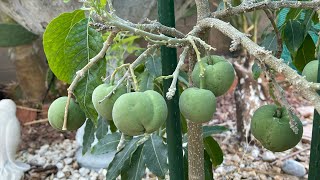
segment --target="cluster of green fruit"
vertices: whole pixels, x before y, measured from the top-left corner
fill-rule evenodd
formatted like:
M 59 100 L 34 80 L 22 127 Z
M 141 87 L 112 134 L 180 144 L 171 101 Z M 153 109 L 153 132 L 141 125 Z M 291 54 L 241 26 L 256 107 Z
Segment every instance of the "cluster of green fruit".
M 92 99 L 94 107 L 100 116 L 107 120 L 112 120 L 118 129 L 125 134 L 132 136 L 139 135 L 145 133 L 151 133 L 157 130 L 163 125 L 166 120 L 168 112 L 167 106 L 163 97 L 157 91 L 149 90 L 142 92 L 134 92 L 126 93 L 126 87 L 122 86 L 118 87 L 113 93 L 114 85 L 101 84 L 93 90 Z M 200 68 L 198 62 L 196 65 L 192 74 L 192 78 L 196 87 L 187 89 L 180 95 L 179 106 L 182 114 L 187 119 L 194 122 L 200 123 L 209 121 L 212 117 L 216 109 L 216 97 L 221 95 L 228 91 L 234 80 L 234 70 L 231 64 L 223 58 L 218 56 L 210 56 L 203 59 L 205 70 L 205 85 L 204 89 L 199 89 L 200 82 L 199 78 Z M 67 97 L 61 97 L 53 102 L 49 109 L 48 118 L 51 125 L 56 129 L 61 130 L 63 125 L 64 113 Z M 70 101 L 67 125 L 67 130 L 76 130 L 85 122 L 85 115 L 77 104 L 72 100 Z M 113 94 L 101 102 L 99 102 L 111 92 Z

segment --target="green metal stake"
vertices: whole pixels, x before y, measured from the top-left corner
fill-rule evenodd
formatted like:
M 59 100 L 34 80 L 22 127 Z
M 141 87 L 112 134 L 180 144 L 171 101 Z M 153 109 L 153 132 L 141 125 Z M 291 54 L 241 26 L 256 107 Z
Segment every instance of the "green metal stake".
M 311 180 L 319 180 L 320 178 L 320 117 L 319 113 L 315 110 L 314 111 L 313 128 L 312 133 L 311 148 L 309 166 L 309 172 L 308 179 Z M 318 74 L 317 81 L 319 84 L 320 80 L 320 72 L 319 74 L 320 68 L 320 62 L 318 68 Z M 320 50 L 318 53 L 318 62 L 320 59 Z M 319 96 L 320 95 L 320 91 L 318 91 Z
M 168 150 L 169 168 L 170 179 L 177 180 L 184 180 L 183 164 L 182 141 L 182 136 L 180 120 L 180 113 L 178 104 L 179 98 L 179 93 L 177 88 L 176 94 L 171 100 L 167 100 L 168 112 L 168 116 L 166 125 L 167 139 Z M 164 25 L 172 27 L 175 27 L 174 4 L 174 0 L 158 0 L 158 10 L 159 22 Z M 177 53 L 175 48 L 168 48 L 162 45 L 161 49 L 162 69 L 162 75 L 169 75 L 173 73 L 177 65 Z M 166 93 L 171 84 L 171 80 L 163 80 L 163 89 L 164 93 Z

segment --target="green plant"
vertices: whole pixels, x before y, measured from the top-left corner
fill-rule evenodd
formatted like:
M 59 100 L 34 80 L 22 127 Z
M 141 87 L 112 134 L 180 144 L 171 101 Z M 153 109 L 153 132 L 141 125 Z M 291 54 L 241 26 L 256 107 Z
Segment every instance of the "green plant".
M 168 110 L 166 103 L 164 99 L 160 94 L 152 90 L 148 90 L 144 92 L 134 92 L 125 94 L 121 96 L 115 103 L 112 112 L 113 119 L 116 126 L 122 133 L 132 136 L 139 135 L 146 133 L 152 133 L 160 128 L 164 123 L 167 117 Z
M 58 130 L 62 130 L 63 125 L 64 121 L 65 109 L 68 97 L 61 97 L 57 99 L 50 105 L 50 106 L 48 110 L 48 118 L 50 125 L 54 128 Z M 71 98 L 68 110 L 67 130 L 71 131 L 76 130 L 81 127 L 84 123 L 86 119 L 84 112 L 82 110 L 76 102 L 72 99 Z
M 287 150 L 294 147 L 302 138 L 303 130 L 302 124 L 298 117 L 292 114 L 282 107 L 282 108 L 275 105 L 266 105 L 262 106 L 255 111 L 251 121 L 251 130 L 254 137 L 260 141 L 263 146 L 267 149 L 275 152 L 279 152 Z M 298 132 L 294 132 L 291 127 L 292 123 L 298 128 Z
M 195 88 L 189 88 L 185 90 L 184 90 L 180 96 L 179 103 L 179 107 L 182 114 L 185 118 L 191 121 L 198 123 L 202 123 L 207 122 L 212 119 L 213 115 L 216 110 L 216 99 L 214 95 L 211 91 L 203 89 Z
M 307 64 L 306 65 L 303 70 L 302 73 L 302 75 L 306 77 L 306 80 L 310 81 L 308 82 L 312 82 L 316 83 L 317 82 L 318 68 L 319 62 L 318 60 L 314 60 L 312 61 L 311 61 Z
M 115 86 L 110 85 L 106 84 L 101 84 L 95 88 L 92 94 L 92 100 L 94 107 L 100 116 L 101 115 L 104 119 L 108 120 L 112 120 L 112 109 L 115 102 L 122 94 L 126 93 L 126 88 L 123 86 L 112 92 Z M 106 97 L 106 96 L 110 94 L 110 97 Z
M 201 60 L 203 62 L 205 70 L 204 79 L 205 83 L 205 87 L 204 88 L 209 90 L 216 96 L 220 96 L 227 92 L 233 83 L 235 76 L 234 69 L 232 65 L 225 59 L 223 57 L 219 56 L 211 55 L 213 56 L 207 56 Z M 200 66 L 199 62 L 196 64 L 192 73 L 192 79 L 194 83 L 197 87 L 200 87 Z

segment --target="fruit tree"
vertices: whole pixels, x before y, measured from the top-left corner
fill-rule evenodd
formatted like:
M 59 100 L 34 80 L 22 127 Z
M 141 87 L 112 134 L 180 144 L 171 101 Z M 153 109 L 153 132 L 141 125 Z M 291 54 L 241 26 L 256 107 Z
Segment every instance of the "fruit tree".
M 99 143 L 112 142 L 104 145 L 104 152 L 118 151 L 107 169 L 107 179 L 116 179 L 120 174 L 122 179 L 141 179 L 144 174 L 146 167 L 159 178 L 165 178 L 168 172 L 173 179 L 212 179 L 212 167 L 221 164 L 223 159 L 222 152 L 218 144 L 210 135 L 224 131 L 225 127 L 213 126 L 201 126 L 212 118 L 216 109 L 216 97 L 221 96 L 227 92 L 234 82 L 237 70 L 241 67 L 220 56 L 215 55 L 215 48 L 207 42 L 206 35 L 211 29 L 215 29 L 231 39 L 230 51 L 237 51 L 241 50 L 251 57 L 246 60 L 245 65 L 253 70 L 249 74 L 257 80 L 263 74 L 269 81 L 269 91 L 274 103 L 260 107 L 252 113 L 251 130 L 254 137 L 266 148 L 272 151 L 282 151 L 292 148 L 300 141 L 302 134 L 302 125 L 285 97 L 283 89 L 276 80 L 275 76 L 281 73 L 300 95 L 312 103 L 317 111 L 320 111 L 320 98 L 317 92 L 320 88 L 317 78 L 317 70 L 319 54 L 319 34 L 320 0 L 306 1 L 221 1 L 218 9 L 211 12 L 209 0 L 194 0 L 197 13 L 197 24 L 186 35 L 166 22 L 173 10 L 173 0 L 158 1 L 159 17 L 160 22 L 149 20 L 144 23 L 133 23 L 118 16 L 110 0 L 85 0 L 81 8 L 72 12 L 63 13 L 49 23 L 43 35 L 43 45 L 50 68 L 57 78 L 70 84 L 67 97 L 58 98 L 49 109 L 49 121 L 55 128 L 63 130 L 73 130 L 83 124 L 85 115 L 86 119 L 83 154 L 90 149 L 96 132 Z M 269 30 L 260 37 L 263 41 L 259 44 L 256 31 L 251 34 L 249 30 L 241 32 L 240 27 L 227 21 L 227 17 L 231 17 L 261 10 L 264 11 L 270 22 Z M 127 63 L 120 60 L 123 56 L 117 57 L 120 62 L 111 73 L 106 70 L 110 67 L 109 57 L 119 52 L 118 48 L 128 47 L 122 54 L 131 54 L 136 57 L 133 62 Z M 172 149 L 168 147 L 171 140 L 177 138 L 177 162 L 171 161 Z M 130 38 L 142 38 L 148 45 L 144 48 L 133 48 Z M 168 129 L 168 123 L 178 124 L 179 130 L 172 136 L 173 131 Z M 179 60 L 175 61 L 176 53 L 175 48 L 180 50 Z M 246 83 L 250 78 L 239 79 L 240 84 Z M 178 167 L 168 166 L 167 159 L 169 153 L 169 165 L 174 162 Z M 172 119 L 179 116 L 181 110 L 181 120 L 182 130 L 180 130 L 180 118 Z M 168 59 L 175 60 L 173 64 L 166 64 Z M 313 167 L 320 168 L 316 165 L 311 167 L 310 173 L 314 173 Z M 170 67 L 174 68 L 168 72 L 163 70 Z M 184 170 L 175 171 L 179 167 Z M 255 30 L 258 24 L 254 24 Z

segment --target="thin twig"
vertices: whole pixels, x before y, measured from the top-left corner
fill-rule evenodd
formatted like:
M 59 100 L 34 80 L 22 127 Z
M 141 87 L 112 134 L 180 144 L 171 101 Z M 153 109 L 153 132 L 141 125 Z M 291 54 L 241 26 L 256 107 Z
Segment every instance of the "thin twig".
M 278 161 L 282 161 L 294 156 L 300 154 L 302 152 L 310 150 L 310 146 L 304 149 L 302 149 L 298 151 L 292 153 L 277 160 L 271 163 L 271 165 L 273 165 Z
M 22 109 L 30 111 L 39 112 L 43 112 L 43 110 L 36 109 L 22 106 L 17 105 L 16 107 L 20 109 Z
M 176 89 L 177 81 L 179 74 L 180 69 L 181 67 L 184 63 L 184 62 L 189 50 L 189 48 L 190 47 L 186 46 L 180 56 L 180 58 L 176 68 L 172 75 L 173 77 L 173 79 L 167 93 L 166 94 L 167 99 L 170 100 L 171 100 L 174 95 L 175 95 Z
M 283 47 L 282 46 L 282 40 L 281 35 L 274 20 L 275 19 L 274 15 L 270 12 L 271 11 L 267 9 L 263 9 L 265 13 L 269 19 L 274 30 L 277 38 L 277 51 L 275 55 L 275 57 L 280 58 L 281 56 Z
M 41 123 L 46 122 L 48 122 L 48 118 L 44 118 L 46 119 L 41 119 L 32 121 L 30 122 L 24 123 L 24 127 L 25 126 Z

